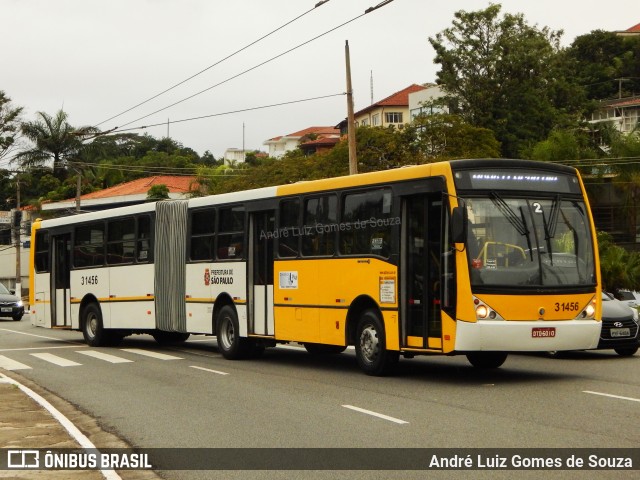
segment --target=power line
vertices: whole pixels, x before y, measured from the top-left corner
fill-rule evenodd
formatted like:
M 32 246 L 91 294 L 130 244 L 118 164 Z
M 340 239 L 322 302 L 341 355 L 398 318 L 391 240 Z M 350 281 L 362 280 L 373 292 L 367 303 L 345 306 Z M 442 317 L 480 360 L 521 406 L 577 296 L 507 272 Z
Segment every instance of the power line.
M 169 124 L 181 123 L 191 121 L 245 112 L 252 111 L 305 102 L 345 95 L 347 94 L 343 92 L 344 93 L 338 93 L 290 101 L 283 102 L 248 108 L 201 116 L 153 124 L 136 127 L 126 128 L 117 127 L 111 130 L 109 133 L 114 132 L 124 132 L 134 130 L 144 129 L 159 126 L 165 126 Z
M 256 44 L 289 25 L 303 17 L 320 6 L 328 2 L 330 0 L 323 0 L 319 2 L 312 8 L 294 18 L 268 33 L 214 63 L 174 85 L 120 113 L 109 118 L 95 125 L 96 127 L 118 117 L 135 109 L 187 82 L 214 67 Z
M 132 124 L 157 113 L 161 112 L 195 97 L 210 90 L 226 83 L 256 69 L 269 63 L 310 43 L 344 26 L 389 3 L 394 0 L 385 0 L 379 4 L 366 10 L 365 12 L 312 38 L 293 47 L 260 63 L 226 79 L 222 81 L 174 103 L 143 116 L 122 125 L 122 127 Z M 119 129 L 121 127 L 115 127 L 112 131 Z M 166 125 L 167 122 L 162 123 Z

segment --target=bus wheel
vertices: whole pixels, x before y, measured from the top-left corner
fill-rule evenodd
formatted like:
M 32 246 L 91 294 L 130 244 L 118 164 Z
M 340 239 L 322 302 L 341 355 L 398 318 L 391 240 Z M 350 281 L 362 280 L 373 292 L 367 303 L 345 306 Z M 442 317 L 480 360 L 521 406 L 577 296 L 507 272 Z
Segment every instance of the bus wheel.
M 240 337 L 239 332 L 239 324 L 236 312 L 231 306 L 224 306 L 219 312 L 216 323 L 217 327 L 216 331 L 218 347 L 219 351 L 225 358 L 234 360 L 245 358 L 250 352 L 250 345 L 248 339 Z
M 482 369 L 492 369 L 500 367 L 505 361 L 508 355 L 507 353 L 503 352 L 474 352 L 466 355 L 467 359 L 474 367 Z
M 390 372 L 399 359 L 399 352 L 386 350 L 386 342 L 384 328 L 382 322 L 374 310 L 366 310 L 361 316 L 358 324 L 355 348 L 357 361 L 360 368 L 368 375 L 381 376 Z
M 638 346 L 634 346 L 636 347 L 616 348 L 614 349 L 617 354 L 621 356 L 631 356 L 635 354 L 638 350 Z
M 346 350 L 346 346 L 327 345 L 314 343 L 304 343 L 304 346 L 308 353 L 315 355 L 321 355 L 340 354 Z
M 104 330 L 101 311 L 100 307 L 94 303 L 89 303 L 84 309 L 82 315 L 82 330 L 84 338 L 87 344 L 94 347 L 103 346 L 109 344 L 109 334 Z
M 152 335 L 156 342 L 161 345 L 169 345 L 181 343 L 185 341 L 190 337 L 190 333 L 174 332 L 166 332 L 168 331 L 155 330 Z

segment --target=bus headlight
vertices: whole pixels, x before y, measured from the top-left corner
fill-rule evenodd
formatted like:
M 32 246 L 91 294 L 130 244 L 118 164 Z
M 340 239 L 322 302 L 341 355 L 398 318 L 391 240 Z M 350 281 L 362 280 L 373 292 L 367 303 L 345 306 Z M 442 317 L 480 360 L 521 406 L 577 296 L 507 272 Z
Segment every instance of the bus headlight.
M 476 309 L 476 315 L 478 319 L 484 319 L 488 317 L 489 313 L 489 309 L 484 305 L 479 305 Z
M 596 306 L 596 302 L 595 297 L 594 297 L 578 316 L 577 319 L 593 319 L 595 315 Z
M 483 302 L 477 297 L 473 297 L 475 307 L 476 317 L 477 320 L 483 320 L 487 319 L 494 320 L 504 320 L 497 312 Z

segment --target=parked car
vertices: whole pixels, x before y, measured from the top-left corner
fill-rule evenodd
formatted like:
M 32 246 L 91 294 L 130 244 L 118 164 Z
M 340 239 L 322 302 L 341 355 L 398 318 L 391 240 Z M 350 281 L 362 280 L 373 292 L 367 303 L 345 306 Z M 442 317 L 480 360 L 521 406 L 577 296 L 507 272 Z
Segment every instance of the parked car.
M 610 293 L 602 292 L 602 326 L 599 343 L 597 349 L 614 349 L 616 353 L 622 356 L 629 356 L 633 355 L 637 352 L 640 345 L 639 336 L 639 329 L 640 321 L 637 309 L 629 307 L 626 303 L 616 299 Z
M 634 308 L 638 307 L 638 300 L 636 296 L 633 292 L 626 290 L 619 290 L 616 297 L 619 300 L 627 304 L 629 307 Z
M 22 300 L 15 295 L 13 291 L 8 290 L 4 285 L 0 283 L 0 317 L 10 317 L 17 321 L 21 320 L 24 314 L 24 308 Z

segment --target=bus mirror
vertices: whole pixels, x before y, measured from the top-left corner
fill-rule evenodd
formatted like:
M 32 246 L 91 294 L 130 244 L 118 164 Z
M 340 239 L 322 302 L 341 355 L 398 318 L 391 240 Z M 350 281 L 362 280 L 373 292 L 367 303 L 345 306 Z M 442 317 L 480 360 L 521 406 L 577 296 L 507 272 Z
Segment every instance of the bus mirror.
M 451 227 L 452 243 L 465 243 L 467 235 L 467 224 L 466 207 L 457 206 L 453 208 L 451 220 Z

